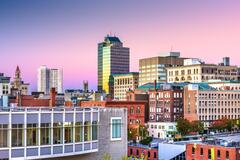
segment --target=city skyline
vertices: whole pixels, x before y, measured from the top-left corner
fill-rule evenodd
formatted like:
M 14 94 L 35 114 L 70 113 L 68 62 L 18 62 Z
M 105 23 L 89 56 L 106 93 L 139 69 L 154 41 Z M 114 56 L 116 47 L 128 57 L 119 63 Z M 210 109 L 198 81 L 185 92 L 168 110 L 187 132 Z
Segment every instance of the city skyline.
M 126 46 L 130 48 L 130 71 L 138 71 L 138 59 L 154 56 L 158 56 L 158 53 L 172 50 L 181 52 L 181 57 L 193 57 L 200 58 L 207 62 L 214 63 L 220 62 L 222 57 L 227 56 L 231 57 L 231 64 L 236 65 L 240 64 L 238 55 L 240 48 L 237 48 L 240 34 L 240 24 L 238 20 L 240 16 L 238 9 L 240 2 L 230 3 L 222 1 L 205 1 L 206 3 L 201 2 L 173 1 L 169 2 L 165 1 L 150 3 L 139 1 L 133 1 L 126 3 L 118 2 L 114 5 L 104 2 L 94 2 L 64 1 L 58 1 L 57 5 L 54 1 L 25 1 L 28 3 L 23 3 L 16 1 L 0 1 L 0 53 L 2 61 L 0 65 L 1 71 L 13 79 L 15 69 L 18 64 L 21 69 L 23 78 L 25 82 L 30 83 L 31 90 L 37 90 L 37 68 L 42 65 L 46 65 L 52 68 L 63 68 L 64 76 L 64 88 L 81 88 L 82 81 L 86 79 L 89 81 L 90 89 L 97 89 L 97 43 L 101 42 L 104 36 L 111 32 L 120 38 Z

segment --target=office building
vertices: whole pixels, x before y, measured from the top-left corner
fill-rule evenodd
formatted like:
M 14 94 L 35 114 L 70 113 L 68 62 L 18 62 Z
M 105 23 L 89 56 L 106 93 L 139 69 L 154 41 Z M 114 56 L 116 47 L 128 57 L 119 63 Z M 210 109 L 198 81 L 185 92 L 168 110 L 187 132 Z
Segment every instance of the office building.
M 194 62 L 196 63 L 191 63 L 188 65 L 181 66 L 175 67 L 171 67 L 167 68 L 167 80 L 169 83 L 178 82 L 176 83 L 183 82 L 187 82 L 196 83 L 203 82 L 207 82 L 210 80 L 220 80 L 224 81 L 233 80 L 238 80 L 238 70 L 237 66 L 220 65 L 200 63 Z
M 145 84 L 148 83 L 154 82 L 156 80 L 157 83 L 164 82 L 168 81 L 167 80 L 167 76 L 166 69 L 164 68 L 169 67 L 182 66 L 184 58 L 180 58 L 180 52 L 169 52 L 165 53 L 161 53 L 160 56 L 148 58 L 140 59 L 139 62 L 139 84 L 140 86 Z
M 225 118 L 230 119 L 239 119 L 240 117 L 240 106 L 239 108 L 240 103 L 239 98 L 240 100 L 240 93 L 239 91 L 229 90 L 216 90 L 218 89 L 212 87 L 205 83 L 201 83 L 197 84 L 190 84 L 184 87 L 184 118 L 185 118 L 191 121 L 198 120 L 199 120 L 203 122 L 205 127 L 209 127 L 214 121 Z
M 139 77 L 139 73 L 137 72 L 129 72 L 131 73 L 123 74 L 115 74 L 113 75 L 114 83 L 114 99 L 117 100 L 125 100 L 127 99 L 127 95 L 126 92 L 130 90 L 136 90 L 134 89 L 138 88 Z
M 148 136 L 155 138 L 165 139 L 170 138 L 172 138 L 175 133 L 177 133 L 176 124 L 176 122 L 148 122 Z
M 1 128 L 0 133 L 0 159 L 51 159 L 49 158 L 58 159 L 71 159 L 92 160 L 101 159 L 105 153 L 109 153 L 113 160 L 119 160 L 122 156 L 127 155 L 127 113 L 126 109 L 100 108 L 90 108 L 54 107 L 39 108 L 23 107 L 25 108 L 18 107 L 16 108 L 0 110 L 1 118 L 0 124 Z
M 50 69 L 46 67 L 48 66 L 40 66 L 38 69 L 38 92 L 44 92 L 45 94 L 49 94 L 51 88 L 55 88 L 58 94 L 59 93 L 63 93 L 63 73 L 62 69 Z
M 7 95 L 11 94 L 10 93 L 10 77 L 3 76 L 5 75 L 2 73 L 0 73 L 0 96 Z
M 24 83 L 24 81 L 22 81 L 21 72 L 19 66 L 17 66 L 15 73 L 14 81 L 11 84 L 11 95 L 16 96 L 18 93 L 22 95 L 28 95 L 29 89 L 29 83 Z
M 113 88 L 112 87 L 113 83 L 111 79 L 110 75 L 115 74 L 128 73 L 129 71 L 129 48 L 125 47 L 123 47 L 123 44 L 118 37 L 108 35 L 108 36 L 105 37 L 104 41 L 98 44 L 98 91 L 102 92 L 102 91 L 108 94 L 113 92 Z

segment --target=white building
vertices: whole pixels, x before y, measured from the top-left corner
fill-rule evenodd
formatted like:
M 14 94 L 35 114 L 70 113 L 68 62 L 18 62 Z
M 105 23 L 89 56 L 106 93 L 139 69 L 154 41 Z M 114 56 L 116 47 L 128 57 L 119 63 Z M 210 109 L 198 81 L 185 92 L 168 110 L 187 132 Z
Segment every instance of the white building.
M 58 94 L 59 93 L 63 93 L 63 82 L 62 84 L 63 78 L 63 73 L 62 69 L 50 69 L 46 67 L 48 66 L 40 66 L 38 69 L 38 92 L 44 92 L 45 94 L 49 94 L 51 88 L 55 88 Z
M 7 95 L 11 94 L 10 93 L 10 87 L 11 89 L 10 84 L 10 77 L 5 77 L 3 73 L 0 73 L 0 96 Z
M 174 122 L 148 122 L 148 132 L 149 136 L 156 138 L 159 138 L 164 139 L 172 137 L 172 134 L 175 132 L 177 132 L 176 125 L 176 123 Z

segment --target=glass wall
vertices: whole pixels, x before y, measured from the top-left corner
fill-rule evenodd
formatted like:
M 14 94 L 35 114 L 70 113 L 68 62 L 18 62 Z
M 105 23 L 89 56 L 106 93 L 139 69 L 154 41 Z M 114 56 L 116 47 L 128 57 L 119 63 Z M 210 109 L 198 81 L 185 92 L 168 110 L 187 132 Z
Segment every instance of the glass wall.
M 33 146 L 38 145 L 38 131 L 37 124 L 27 124 L 27 146 Z
M 84 122 L 84 141 L 90 141 L 91 139 L 91 123 L 89 122 Z
M 0 148 L 7 147 L 8 147 L 8 125 L 6 124 L 0 124 Z
M 23 143 L 24 137 L 23 138 L 24 134 L 23 124 L 12 124 L 12 147 L 20 147 L 24 145 L 24 141 Z
M 118 117 L 115 117 L 111 119 L 111 124 L 112 122 L 111 129 L 111 139 L 115 140 L 120 139 L 121 139 L 121 117 L 117 118 Z
M 92 124 L 92 140 L 97 140 L 98 132 L 98 128 L 97 121 L 93 121 Z
M 73 123 L 71 122 L 65 122 L 64 124 L 65 134 L 64 139 L 65 137 L 65 143 L 72 143 L 73 141 Z
M 41 140 L 40 144 L 43 145 L 47 145 L 51 144 L 51 124 L 47 123 L 42 123 L 40 129 L 40 142 Z
M 83 126 L 82 122 L 76 122 L 75 125 L 75 142 L 82 142 L 83 140 Z
M 60 123 L 54 123 L 53 126 L 53 144 L 62 144 L 63 142 L 63 124 L 59 122 Z

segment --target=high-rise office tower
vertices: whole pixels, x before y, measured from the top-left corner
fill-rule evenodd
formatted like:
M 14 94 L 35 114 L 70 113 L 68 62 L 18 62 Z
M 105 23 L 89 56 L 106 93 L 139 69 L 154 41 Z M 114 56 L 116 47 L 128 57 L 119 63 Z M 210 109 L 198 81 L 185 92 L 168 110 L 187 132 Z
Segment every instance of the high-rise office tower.
M 98 44 L 98 91 L 102 91 L 108 94 L 112 92 L 113 86 L 111 85 L 113 82 L 110 75 L 114 74 L 127 73 L 129 72 L 129 48 L 125 47 L 123 47 L 123 44 L 118 37 L 114 36 L 111 36 L 107 35 L 104 40 L 104 41 Z
M 63 77 L 63 73 L 62 69 L 50 69 L 46 67 L 48 66 L 40 66 L 38 69 L 38 92 L 44 92 L 45 94 L 49 94 L 51 88 L 55 88 L 58 94 L 59 93 L 63 93 L 63 83 L 62 85 Z

